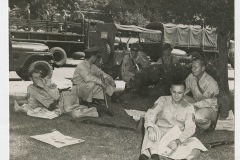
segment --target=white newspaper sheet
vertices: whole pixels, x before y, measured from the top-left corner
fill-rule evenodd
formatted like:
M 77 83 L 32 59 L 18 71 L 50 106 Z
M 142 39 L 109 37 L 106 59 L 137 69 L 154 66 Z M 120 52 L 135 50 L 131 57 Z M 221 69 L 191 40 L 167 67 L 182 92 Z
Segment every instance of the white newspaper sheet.
M 159 146 L 158 151 L 162 151 L 158 154 L 160 155 L 174 159 L 185 159 L 191 153 L 194 148 L 199 149 L 203 151 L 207 151 L 207 148 L 195 137 L 193 137 L 189 138 L 182 143 L 175 151 L 173 151 L 169 148 L 166 146 L 172 141 L 178 139 L 181 134 L 182 133 L 177 125 L 176 125 L 164 135 L 159 144 Z
M 125 109 L 126 113 L 130 116 L 132 116 L 135 121 L 141 120 L 140 119 L 142 116 L 143 118 L 146 112 L 137 110 L 133 110 L 131 109 L 129 110 Z
M 116 80 L 114 81 L 116 85 L 116 89 L 115 87 L 114 92 L 119 92 L 124 91 L 125 87 L 125 84 L 127 84 L 123 81 Z
M 30 136 L 30 137 L 43 142 L 47 143 L 56 147 L 59 148 L 66 146 L 75 144 L 83 142 L 85 140 L 79 139 L 78 139 L 68 136 L 63 135 L 63 134 L 58 131 L 53 131 L 53 132 L 41 135 Z

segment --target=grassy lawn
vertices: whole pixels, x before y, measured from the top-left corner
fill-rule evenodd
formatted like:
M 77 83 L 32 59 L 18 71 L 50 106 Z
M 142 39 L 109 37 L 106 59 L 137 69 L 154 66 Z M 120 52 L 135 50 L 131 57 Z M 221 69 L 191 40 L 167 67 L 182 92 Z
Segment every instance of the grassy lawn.
M 95 124 L 87 124 L 81 122 L 81 118 L 77 119 L 75 123 L 71 121 L 72 118 L 66 115 L 61 116 L 52 120 L 41 119 L 27 116 L 25 113 L 15 113 L 12 108 L 14 99 L 21 103 L 24 97 L 10 97 L 10 159 L 13 160 L 137 160 L 140 152 L 142 137 L 141 133 L 134 131 L 112 127 L 102 126 Z M 114 118 L 107 117 L 105 114 L 103 117 L 94 119 L 102 123 L 119 125 L 131 128 L 135 127 L 136 123 L 132 118 L 125 113 L 124 109 L 136 109 L 145 111 L 151 106 L 158 96 L 162 93 L 160 89 L 151 92 L 147 98 L 143 98 L 133 94 L 125 95 L 123 98 L 127 100 L 128 104 L 108 104 L 114 110 L 115 114 Z M 85 140 L 83 143 L 73 145 L 60 148 L 56 148 L 52 146 L 34 139 L 30 138 L 30 136 L 48 133 L 53 130 L 57 130 L 63 134 L 66 135 Z M 228 145 L 226 146 L 222 146 L 211 149 L 207 152 L 201 154 L 197 160 L 234 160 L 234 145 Z M 197 136 L 203 143 L 221 140 L 234 140 L 234 133 L 227 131 L 215 131 L 209 134 Z

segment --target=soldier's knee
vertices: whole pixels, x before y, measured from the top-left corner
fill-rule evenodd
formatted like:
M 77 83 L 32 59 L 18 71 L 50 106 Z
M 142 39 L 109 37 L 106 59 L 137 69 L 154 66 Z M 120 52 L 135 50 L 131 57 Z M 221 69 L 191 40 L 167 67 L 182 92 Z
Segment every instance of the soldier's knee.
M 200 112 L 196 111 L 195 114 L 195 121 L 198 123 L 204 123 L 208 121 L 204 115 L 205 114 L 203 114 Z

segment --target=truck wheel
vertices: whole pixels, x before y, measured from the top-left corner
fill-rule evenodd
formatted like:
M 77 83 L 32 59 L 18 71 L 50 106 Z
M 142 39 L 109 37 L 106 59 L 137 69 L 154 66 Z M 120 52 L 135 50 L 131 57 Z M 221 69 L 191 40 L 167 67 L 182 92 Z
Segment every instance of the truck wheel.
M 66 53 L 62 48 L 58 47 L 54 47 L 50 49 L 50 51 L 53 55 L 55 62 L 56 60 L 56 65 L 61 66 L 65 65 L 67 60 L 67 56 Z
M 17 71 L 16 70 L 17 75 L 22 79 L 25 81 L 29 81 L 30 80 L 29 77 L 28 70 L 26 69 L 21 69 Z
M 39 69 L 38 70 L 42 71 L 42 78 L 46 78 L 50 79 L 52 76 L 53 70 L 52 72 L 52 67 L 48 62 L 44 61 L 37 61 L 35 62 L 34 62 L 30 65 L 28 69 L 28 74 L 31 70 L 35 69 Z

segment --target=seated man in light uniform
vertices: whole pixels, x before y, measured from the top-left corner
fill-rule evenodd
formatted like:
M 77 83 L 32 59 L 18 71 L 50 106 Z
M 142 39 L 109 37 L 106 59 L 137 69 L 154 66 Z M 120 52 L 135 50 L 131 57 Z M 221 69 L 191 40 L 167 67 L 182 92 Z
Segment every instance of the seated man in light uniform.
M 157 63 L 165 65 L 176 64 L 178 62 L 178 58 L 173 54 L 172 53 L 173 50 L 171 46 L 169 45 L 165 45 L 167 46 L 164 46 L 163 54 L 161 58 L 160 57 L 158 61 L 157 62 Z M 176 50 L 173 51 L 176 52 Z
M 88 106 L 93 102 L 101 104 L 104 104 L 104 93 L 105 91 L 107 95 L 111 97 L 112 102 L 117 102 L 117 97 L 115 93 L 114 92 L 115 87 L 116 89 L 116 85 L 112 77 L 107 74 L 100 69 L 94 64 L 100 57 L 98 53 L 99 50 L 97 46 L 92 48 L 84 50 L 85 54 L 85 60 L 81 61 L 77 66 L 74 72 L 72 80 L 73 87 L 72 88 L 72 92 L 78 97 L 81 102 L 80 103 Z
M 127 87 L 131 85 L 130 83 L 132 79 L 133 81 L 136 75 L 136 71 L 137 72 L 142 68 L 143 68 L 147 67 L 150 63 L 150 62 L 146 55 L 142 52 L 142 48 L 139 44 L 135 43 L 131 45 L 131 49 L 124 57 L 122 61 L 121 72 L 123 80 L 126 82 Z
M 192 60 L 192 73 L 187 77 L 185 81 L 187 88 L 186 93 L 191 92 L 193 96 L 193 98 L 186 96 L 186 100 L 187 99 L 192 103 L 195 108 L 195 117 L 197 126 L 198 126 L 203 129 L 208 129 L 212 121 L 216 121 L 218 107 L 216 95 L 218 95 L 219 91 L 218 85 L 216 81 L 208 74 L 205 71 L 206 67 L 206 63 L 205 60 L 200 57 L 197 57 Z
M 179 139 L 171 141 L 168 145 L 169 148 L 173 150 L 177 148 L 181 143 L 192 136 L 195 132 L 196 126 L 194 120 L 194 108 L 192 104 L 187 101 L 183 99 L 186 88 L 184 81 L 176 80 L 172 82 L 170 90 L 171 92 L 171 96 L 162 96 L 156 100 L 153 107 L 146 112 L 145 117 L 145 121 L 144 126 L 146 130 L 142 146 L 141 153 L 139 160 L 147 160 L 150 154 L 152 160 L 158 160 L 161 158 L 158 153 L 159 153 L 158 146 L 161 139 L 168 131 L 176 125 L 179 127 L 182 132 Z M 190 155 L 194 157 L 199 152 L 195 150 Z
M 42 79 L 41 76 L 41 71 L 39 70 L 34 69 L 29 73 L 30 77 L 34 84 L 30 84 L 27 89 L 28 97 L 28 103 L 22 106 L 19 106 L 16 102 L 14 107 L 15 111 L 22 112 L 27 112 L 35 109 L 39 107 L 45 108 L 51 111 L 58 109 L 57 110 L 61 113 L 59 114 L 65 113 L 71 115 L 73 118 L 87 116 L 98 117 L 98 113 L 96 109 L 97 108 L 88 108 L 87 106 L 79 105 L 78 98 L 75 96 L 69 91 L 64 91 L 60 93 L 56 85 L 57 84 L 51 83 L 51 79 Z

